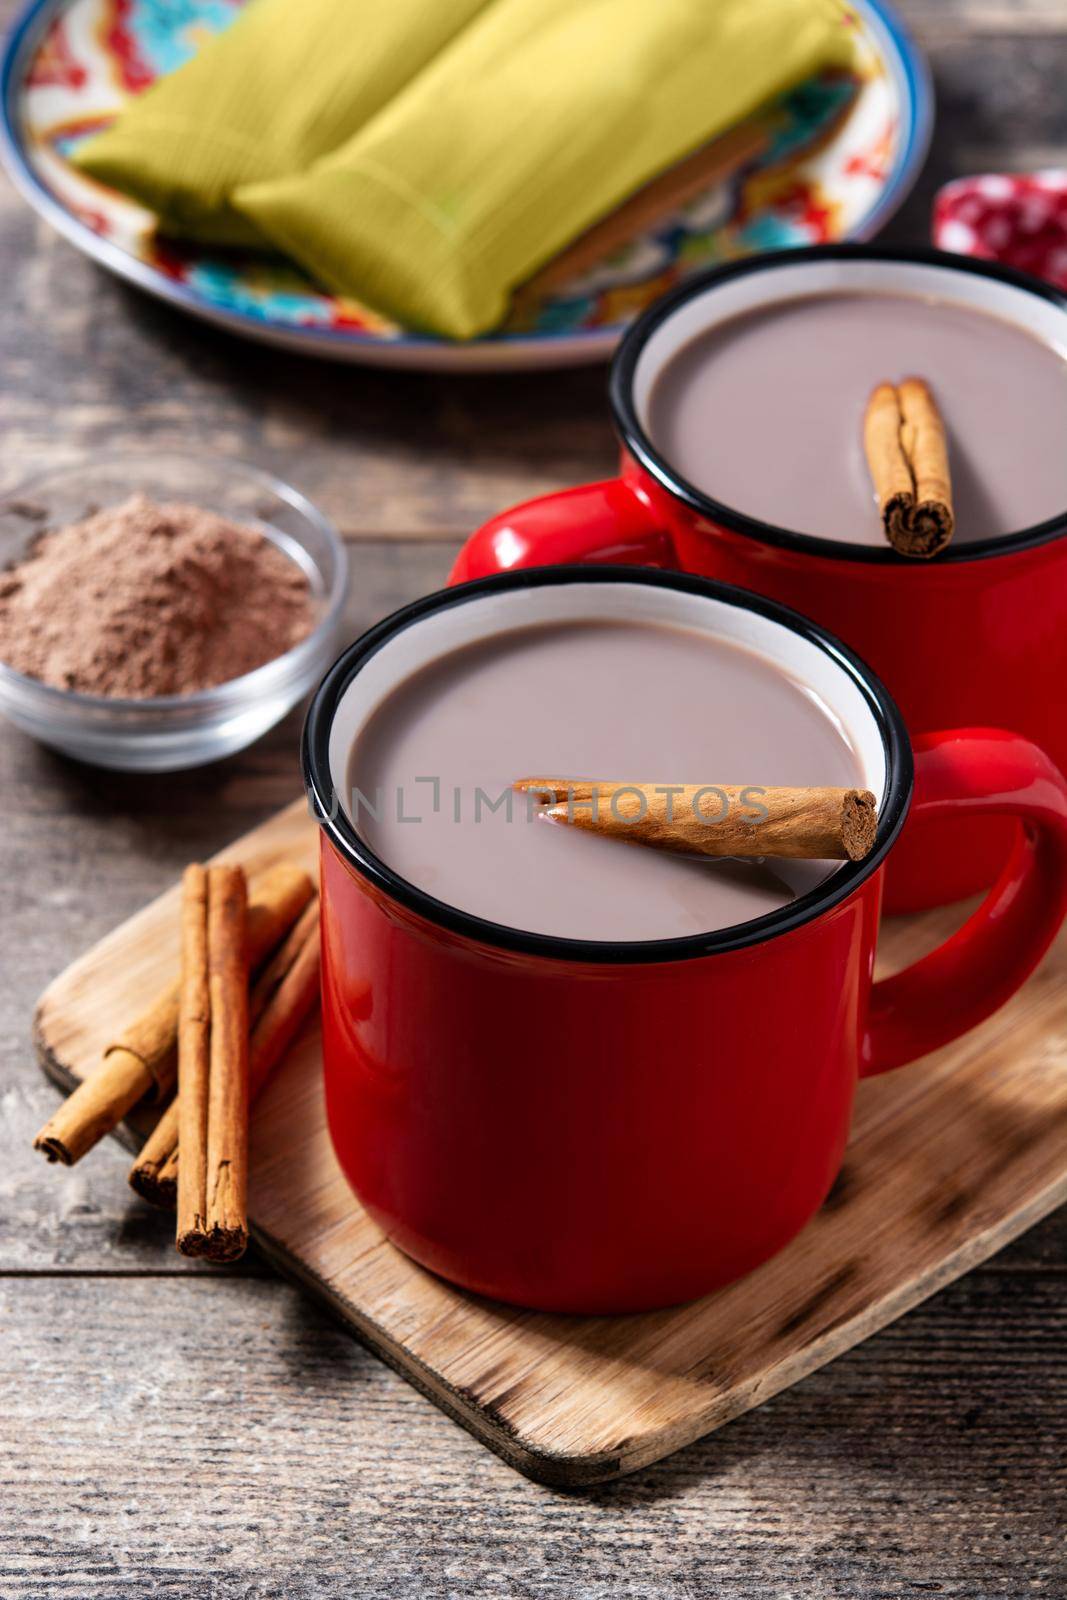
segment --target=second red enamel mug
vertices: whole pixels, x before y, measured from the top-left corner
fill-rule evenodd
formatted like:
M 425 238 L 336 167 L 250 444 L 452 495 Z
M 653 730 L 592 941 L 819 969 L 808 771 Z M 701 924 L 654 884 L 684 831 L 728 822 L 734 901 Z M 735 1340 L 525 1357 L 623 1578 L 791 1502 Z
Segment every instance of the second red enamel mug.
M 1067 908 L 1067 783 L 1028 740 L 989 730 L 938 733 L 916 742 L 914 757 L 897 708 L 867 667 L 819 627 L 763 598 L 681 573 L 569 566 L 512 573 L 437 593 L 391 616 L 346 651 L 319 687 L 304 730 L 304 775 L 321 834 L 324 1067 L 329 1128 L 340 1163 L 365 1208 L 399 1247 L 430 1269 L 477 1293 L 540 1309 L 589 1313 L 645 1310 L 698 1296 L 750 1270 L 790 1240 L 822 1204 L 842 1163 L 857 1081 L 901 1066 L 975 1025 L 1014 993 L 1047 947 Z M 353 820 L 348 761 L 353 742 L 389 696 L 419 670 L 465 644 L 560 620 L 560 616 L 669 621 L 754 650 L 807 685 L 846 732 L 880 808 L 876 848 L 778 909 L 732 927 L 676 938 L 606 942 L 553 936 L 484 920 L 405 880 L 365 842 Z M 1015 843 L 991 896 L 948 943 L 891 979 L 873 982 L 883 871 L 908 811 L 955 826 L 974 815 L 1008 818 Z
M 628 332 L 617 355 L 611 377 L 611 405 L 624 452 L 620 477 L 527 502 L 495 518 L 468 541 L 453 572 L 454 582 L 537 563 L 620 561 L 675 567 L 731 582 L 783 602 L 827 627 L 859 652 L 888 684 L 913 735 L 948 726 L 991 724 L 1026 734 L 1067 771 L 1067 513 L 1012 535 L 952 546 L 932 563 L 915 563 L 891 550 L 829 540 L 769 525 L 711 498 L 680 477 L 647 434 L 646 404 L 652 383 L 672 354 L 689 338 L 743 312 L 799 296 L 874 290 L 938 299 L 1004 318 L 1059 349 L 1067 350 L 1067 300 L 1054 289 L 1006 268 L 932 251 L 896 251 L 876 246 L 827 246 L 747 259 L 691 280 L 653 306 Z M 918 910 L 968 895 L 991 882 L 1011 843 L 1007 826 L 986 818 L 952 827 L 918 816 L 907 828 L 889 869 L 885 902 L 891 911 Z M 1004 394 L 1005 406 L 1026 406 L 1026 395 Z

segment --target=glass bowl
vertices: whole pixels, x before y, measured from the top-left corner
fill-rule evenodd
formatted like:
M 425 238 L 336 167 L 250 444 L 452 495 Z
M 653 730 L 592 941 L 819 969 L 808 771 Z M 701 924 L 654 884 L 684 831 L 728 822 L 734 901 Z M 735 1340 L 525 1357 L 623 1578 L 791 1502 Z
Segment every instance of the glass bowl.
M 265 472 L 236 462 L 182 451 L 128 452 L 104 455 L 30 478 L 0 500 L 0 570 L 21 559 L 38 533 L 70 523 L 141 492 L 156 500 L 183 500 L 258 529 L 303 569 L 320 608 L 319 621 L 310 635 L 286 653 L 240 677 L 192 694 L 140 700 L 98 696 L 52 688 L 0 662 L 0 710 L 17 726 L 46 745 L 93 765 L 128 771 L 171 771 L 206 764 L 246 747 L 271 727 L 318 682 L 333 658 L 347 584 L 347 555 L 331 523 L 296 490 Z

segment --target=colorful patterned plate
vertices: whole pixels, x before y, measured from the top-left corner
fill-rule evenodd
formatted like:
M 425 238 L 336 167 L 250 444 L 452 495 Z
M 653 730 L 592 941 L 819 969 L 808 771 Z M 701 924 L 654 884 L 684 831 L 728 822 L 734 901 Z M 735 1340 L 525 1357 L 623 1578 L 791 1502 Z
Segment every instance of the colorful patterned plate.
M 176 245 L 156 237 L 150 213 L 77 173 L 66 159 L 77 142 L 107 123 L 126 100 L 187 59 L 208 37 L 227 26 L 244 0 L 31 0 L 9 37 L 0 70 L 0 147 L 13 180 L 30 203 L 71 242 L 117 274 L 194 315 L 258 340 L 343 360 L 419 368 L 516 369 L 607 358 L 628 321 L 680 278 L 720 261 L 781 247 L 872 236 L 905 197 L 924 159 L 932 125 L 932 93 L 924 60 L 890 8 L 879 0 L 852 0 L 858 17 L 858 69 L 856 82 L 827 77 L 790 95 L 763 114 L 769 137 L 765 155 L 593 269 L 540 297 L 520 296 L 508 324 L 493 335 L 466 344 L 413 335 L 353 301 L 319 292 L 296 268 L 273 258 Z

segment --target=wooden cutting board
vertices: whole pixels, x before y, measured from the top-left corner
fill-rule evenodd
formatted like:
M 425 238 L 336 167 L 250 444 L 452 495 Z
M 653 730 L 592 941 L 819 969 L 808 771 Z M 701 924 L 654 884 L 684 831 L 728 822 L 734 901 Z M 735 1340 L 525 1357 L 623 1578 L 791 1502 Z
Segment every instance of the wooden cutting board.
M 784 1252 L 746 1279 L 693 1304 L 662 1312 L 615 1318 L 578 1318 L 518 1311 L 453 1290 L 397 1252 L 361 1210 L 336 1164 L 325 1124 L 317 1027 L 309 1028 L 256 1104 L 252 1137 L 250 1212 L 254 1238 L 272 1260 L 326 1303 L 367 1343 L 447 1412 L 522 1472 L 553 1485 L 581 1485 L 630 1472 L 709 1432 L 834 1358 L 985 1258 L 1067 1198 L 1067 935 L 1027 986 L 1001 1013 L 963 1040 L 914 1066 L 860 1086 L 853 1134 L 842 1175 L 822 1212 Z M 67 1091 L 94 1069 L 118 1018 L 135 1015 L 177 965 L 177 887 L 117 930 L 55 980 L 38 1003 L 35 1039 L 45 1071 Z M 221 856 L 259 869 L 280 856 L 298 857 L 314 870 L 317 835 L 301 801 L 237 842 Z M 938 941 L 959 919 L 948 911 L 888 925 L 882 944 L 886 966 L 898 967 Z

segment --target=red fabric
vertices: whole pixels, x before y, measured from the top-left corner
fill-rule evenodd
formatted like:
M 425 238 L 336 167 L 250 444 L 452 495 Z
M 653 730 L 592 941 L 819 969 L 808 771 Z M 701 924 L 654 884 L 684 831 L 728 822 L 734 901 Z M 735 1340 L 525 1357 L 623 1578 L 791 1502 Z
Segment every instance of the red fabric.
M 1043 278 L 1060 288 L 1067 289 L 1067 170 L 1016 175 L 984 175 L 956 180 L 942 188 L 934 200 L 933 241 L 941 249 L 1001 262 Z

